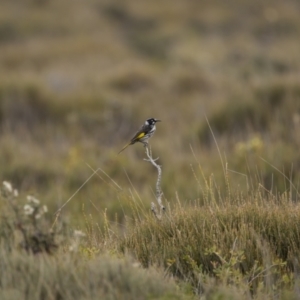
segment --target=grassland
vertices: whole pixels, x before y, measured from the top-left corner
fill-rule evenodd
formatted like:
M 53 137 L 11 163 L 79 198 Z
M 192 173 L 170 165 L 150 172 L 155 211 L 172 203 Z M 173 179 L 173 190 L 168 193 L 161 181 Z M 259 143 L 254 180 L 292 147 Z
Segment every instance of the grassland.
M 299 231 L 300 127 L 299 42 L 300 27 L 299 16 L 300 6 L 297 0 L 237 1 L 133 1 L 87 1 L 31 0 L 2 0 L 0 6 L 0 181 L 9 181 L 18 191 L 18 196 L 4 192 L 0 205 L 2 214 L 0 235 L 1 271 L 0 298 L 52 299 L 99 299 L 99 295 L 110 299 L 145 299 L 188 299 L 193 297 L 207 299 L 297 299 L 299 284 Z M 142 160 L 145 156 L 142 145 L 133 145 L 120 155 L 116 154 L 148 116 L 163 119 L 151 143 L 154 156 L 158 156 L 163 171 L 162 186 L 167 213 L 160 222 L 151 215 L 150 203 L 155 200 L 156 169 Z M 23 208 L 30 194 L 42 202 L 33 215 L 24 215 Z M 49 207 L 37 222 L 33 217 L 43 206 Z M 77 230 L 83 231 L 86 236 L 76 237 Z M 59 214 L 53 214 L 67 202 Z M 30 283 L 39 281 L 38 288 Z

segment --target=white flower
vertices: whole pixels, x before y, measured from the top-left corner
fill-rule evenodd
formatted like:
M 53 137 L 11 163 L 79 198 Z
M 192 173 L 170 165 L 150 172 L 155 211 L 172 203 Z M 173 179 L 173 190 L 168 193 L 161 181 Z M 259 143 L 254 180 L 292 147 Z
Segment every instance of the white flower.
M 41 204 L 40 203 L 40 201 L 36 198 L 30 195 L 27 196 L 27 201 L 30 203 L 37 205 Z
M 83 231 L 79 230 L 74 230 L 74 237 L 79 237 L 80 238 L 81 237 L 85 237 L 86 235 Z
M 35 215 L 35 219 L 40 219 L 42 215 L 42 213 L 39 213 Z
M 25 215 L 32 215 L 34 211 L 34 209 L 31 205 L 27 204 L 25 205 L 24 206 L 24 211 Z
M 132 266 L 135 268 L 140 268 L 141 266 L 142 265 L 138 262 L 134 262 L 133 264 L 132 262 Z
M 46 205 L 44 205 L 40 208 L 39 208 L 38 212 L 35 216 L 36 219 L 40 219 L 42 216 L 43 215 L 47 212 L 48 212 L 48 209 Z
M 7 181 L 3 181 L 3 187 L 6 192 L 11 193 L 13 192 L 13 189 L 11 183 Z
M 17 189 L 14 189 L 13 192 L 14 197 L 18 197 L 19 194 Z

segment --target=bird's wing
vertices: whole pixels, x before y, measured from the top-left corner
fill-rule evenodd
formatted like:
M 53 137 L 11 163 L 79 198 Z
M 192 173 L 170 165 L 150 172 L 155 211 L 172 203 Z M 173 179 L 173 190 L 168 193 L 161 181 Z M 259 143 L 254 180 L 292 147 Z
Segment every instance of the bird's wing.
M 130 143 L 133 144 L 143 137 L 147 132 L 146 133 L 144 126 L 145 128 L 144 124 L 136 133 L 133 138 L 132 138 Z
M 147 130 L 146 132 L 145 127 L 143 124 L 139 130 L 138 130 L 134 136 L 130 141 L 130 142 L 123 147 L 119 152 L 118 154 L 119 154 L 124 150 L 130 145 L 131 145 L 135 143 L 140 139 L 147 134 Z

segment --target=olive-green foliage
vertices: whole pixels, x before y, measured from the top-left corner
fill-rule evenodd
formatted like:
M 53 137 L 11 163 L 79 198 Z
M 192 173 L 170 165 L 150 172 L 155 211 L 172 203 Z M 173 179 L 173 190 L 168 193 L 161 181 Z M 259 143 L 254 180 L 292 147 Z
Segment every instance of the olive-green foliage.
M 187 296 L 183 297 L 173 281 L 169 281 L 163 278 L 163 274 L 153 270 L 145 271 L 128 259 L 123 259 L 111 258 L 104 255 L 100 255 L 93 259 L 87 261 L 81 256 L 77 254 L 67 253 L 63 253 L 53 256 L 42 255 L 34 256 L 14 250 L 8 253 L 2 249 L 0 251 L 1 261 L 0 270 L 6 276 L 1 276 L 0 283 L 0 298 L 4 300 L 17 299 L 47 299 L 51 300 L 68 299 L 189 299 L 193 298 Z
M 163 266 L 176 277 L 191 282 L 198 293 L 206 293 L 208 288 L 207 278 L 214 277 L 218 283 L 241 289 L 247 293 L 259 296 L 263 293 L 275 292 L 279 289 L 289 289 L 294 286 L 294 270 L 299 267 L 297 259 L 300 249 L 300 234 L 298 228 L 298 221 L 300 217 L 299 205 L 290 201 L 287 194 L 277 198 L 273 195 L 262 196 L 263 192 L 258 189 L 257 193 L 245 196 L 241 195 L 233 195 L 234 203 L 230 203 L 230 199 L 226 199 L 219 204 L 213 202 L 202 205 L 196 201 L 189 207 L 177 205 L 169 210 L 161 222 L 149 216 L 141 221 L 136 221 L 129 234 L 120 244 L 120 250 L 132 252 L 145 267 L 155 264 Z
M 227 101 L 208 117 L 210 125 L 213 131 L 216 136 L 223 135 L 230 137 L 245 135 L 254 132 L 259 132 L 264 135 L 267 134 L 272 137 L 279 138 L 291 143 L 296 143 L 300 142 L 295 137 L 295 117 L 300 113 L 300 103 L 298 100 L 300 96 L 300 90 L 297 83 L 293 83 L 278 81 L 273 81 L 262 86 L 257 87 L 252 90 L 250 95 L 238 95 L 234 98 Z M 202 142 L 207 142 L 212 139 L 211 133 L 205 121 L 201 126 L 199 132 L 199 137 Z M 243 100 L 244 97 L 248 100 Z
M 226 101 L 223 105 L 215 109 L 208 117 L 209 127 L 207 122 L 203 120 L 198 132 L 200 141 L 210 148 L 215 148 L 215 138 L 221 149 L 225 148 L 227 153 L 226 157 L 230 169 L 241 173 L 260 182 L 267 189 L 277 191 L 284 192 L 290 184 L 286 179 L 291 178 L 292 183 L 296 185 L 299 181 L 299 167 L 300 157 L 299 153 L 300 141 L 298 132 L 300 107 L 299 96 L 299 88 L 296 83 L 285 81 L 272 80 L 264 85 L 260 85 L 256 87 L 246 96 L 247 100 L 242 100 L 243 95 L 236 96 L 231 100 Z
M 126 221 L 138 219 L 136 231 L 123 242 L 123 247 L 138 255 L 144 265 L 151 265 L 153 261 L 192 284 L 208 299 L 228 298 L 241 299 L 254 291 L 257 299 L 275 296 L 264 289 L 272 285 L 261 282 L 270 261 L 274 263 L 267 278 L 279 289 L 281 279 L 289 284 L 294 263 L 290 256 L 298 247 L 297 232 L 291 223 L 293 216 L 292 206 L 299 200 L 300 161 L 299 52 L 299 4 L 297 0 L 277 1 L 183 1 L 179 0 L 155 1 L 116 0 L 106 1 L 91 0 L 70 2 L 63 0 L 2 0 L 0 14 L 0 178 L 10 181 L 20 188 L 20 194 L 34 194 L 48 205 L 50 216 L 66 203 L 57 219 L 79 228 L 88 221 L 95 222 L 100 227 L 105 224 L 108 251 L 116 252 L 119 231 L 127 233 Z M 146 216 L 154 196 L 156 170 L 144 160 L 144 150 L 141 144 L 132 145 L 121 154 L 116 154 L 148 117 L 163 119 L 150 143 L 154 157 L 158 156 L 163 171 L 162 189 L 171 206 L 177 201 L 182 204 L 182 208 L 172 208 L 172 216 L 159 223 Z M 194 242 L 190 232 L 205 239 L 211 248 L 196 240 L 199 250 L 184 242 L 181 249 L 172 245 L 171 240 L 182 242 L 180 235 Z M 102 237 L 88 227 L 88 234 L 94 237 L 87 248 L 102 249 Z M 256 222 L 246 228 L 242 223 L 250 218 Z M 205 287 L 195 284 L 200 273 L 201 281 L 207 283 Z M 6 237 L 13 225 L 8 222 L 4 230 Z M 293 292 L 287 289 L 285 298 L 291 299 Z M 229 282 L 235 282 L 228 288 L 227 274 L 231 273 Z M 167 262 L 161 247 L 170 255 Z M 257 270 L 250 257 L 257 258 Z M 136 243 L 144 237 L 147 245 Z M 198 179 L 198 163 L 203 171 Z M 209 225 L 198 220 L 198 213 Z M 246 236 L 251 244 L 247 253 Z M 236 251 L 229 252 L 235 241 Z M 262 206 L 252 204 L 257 198 Z M 261 253 L 263 248 L 269 249 L 267 254 Z M 215 278 L 207 278 L 203 270 Z M 167 228 L 170 236 L 162 235 Z M 83 185 L 94 171 L 98 171 Z M 271 204 L 268 212 L 267 203 L 270 199 Z M 199 202 L 192 211 L 194 201 Z M 200 231 L 202 225 L 208 233 Z
M 194 176 L 189 166 L 195 161 L 190 144 L 206 175 L 214 173 L 216 179 L 223 177 L 219 156 L 206 121 L 206 114 L 222 153 L 226 155 L 230 169 L 256 178 L 259 169 L 260 182 L 268 189 L 273 187 L 282 192 L 286 188 L 278 172 L 258 159 L 259 155 L 297 183 L 299 171 L 299 97 L 298 76 L 300 66 L 298 62 L 299 45 L 297 41 L 299 26 L 296 0 L 281 2 L 273 0 L 262 3 L 231 0 L 226 5 L 221 1 L 197 2 L 167 1 L 162 4 L 155 1 L 139 3 L 129 0 L 122 3 L 90 0 L 70 6 L 68 1 L 18 0 L 13 2 L 2 0 L 0 18 L 0 160 L 1 166 L 0 177 L 13 182 L 25 191 L 33 190 L 43 196 L 50 208 L 56 209 L 73 194 L 92 173 L 88 165 L 95 169 L 99 166 L 126 191 L 131 183 L 147 204 L 152 197 L 153 176 L 155 171 L 142 160 L 144 153 L 141 145 L 136 144 L 118 156 L 118 151 L 132 136 L 147 117 L 156 117 L 163 120 L 150 144 L 164 168 L 162 186 L 167 199 L 174 199 L 175 191 L 190 199 L 201 195 L 192 187 Z M 70 203 L 65 213 L 79 216 L 83 203 L 90 214 L 95 214 L 91 202 L 101 209 L 114 208 L 107 213 L 125 219 L 120 205 L 112 205 L 111 197 L 115 195 L 96 174 Z M 251 146 L 253 140 L 259 141 L 260 146 Z M 129 205 L 122 203 L 126 212 Z
M 51 300 L 68 299 L 177 299 L 193 299 L 192 294 L 183 294 L 173 280 L 167 279 L 162 270 L 143 270 L 138 262 L 126 257 L 105 255 L 99 251 L 105 249 L 104 244 L 110 245 L 109 251 L 113 250 L 113 243 L 108 241 L 105 233 L 100 235 L 102 239 L 98 244 L 84 242 L 86 234 L 75 229 L 71 235 L 69 230 L 57 230 L 61 225 L 57 217 L 53 216 L 52 224 L 46 219 L 47 209 L 39 200 L 32 196 L 28 196 L 24 206 L 22 198 L 9 182 L 4 182 L 1 189 L 0 244 L 0 271 L 2 275 L 0 279 L 0 298 L 4 300 L 15 299 L 47 299 Z M 91 238 L 94 232 L 88 229 L 87 232 Z

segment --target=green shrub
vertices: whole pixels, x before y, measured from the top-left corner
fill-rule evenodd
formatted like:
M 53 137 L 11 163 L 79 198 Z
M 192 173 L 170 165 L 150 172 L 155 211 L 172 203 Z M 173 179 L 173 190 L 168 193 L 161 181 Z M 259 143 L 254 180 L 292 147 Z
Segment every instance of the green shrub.
M 288 201 L 287 196 L 277 197 L 271 195 L 262 197 L 260 190 L 250 196 L 236 195 L 232 199 L 235 203 L 230 204 L 230 200 L 222 201 L 217 205 L 210 201 L 205 206 L 196 203 L 188 208 L 179 205 L 169 211 L 168 215 L 161 222 L 157 222 L 151 218 L 136 223 L 129 234 L 119 246 L 122 251 L 134 253 L 138 260 L 146 267 L 157 264 L 162 266 L 177 278 L 191 282 L 196 290 L 200 293 L 205 292 L 205 276 L 214 277 L 222 284 L 238 286 L 251 293 L 258 293 L 260 286 L 265 292 L 273 286 L 277 288 L 290 288 L 293 276 L 293 271 L 297 264 L 295 260 L 300 250 L 300 236 L 297 226 L 300 215 L 299 205 Z

